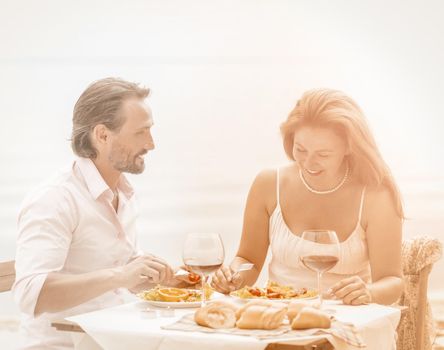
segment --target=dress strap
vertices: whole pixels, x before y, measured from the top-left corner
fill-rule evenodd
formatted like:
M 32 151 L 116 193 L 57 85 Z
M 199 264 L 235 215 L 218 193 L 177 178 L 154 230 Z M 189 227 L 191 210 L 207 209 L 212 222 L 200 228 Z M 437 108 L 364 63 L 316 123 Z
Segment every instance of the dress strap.
M 280 193 L 279 189 L 280 185 L 280 181 L 279 177 L 280 173 L 280 168 L 277 168 L 276 183 L 276 189 L 277 203 L 276 207 L 280 207 Z
M 359 211 L 358 220 L 358 224 L 362 223 L 361 222 L 362 213 L 364 200 L 366 187 L 365 187 L 362 189 L 361 198 Z

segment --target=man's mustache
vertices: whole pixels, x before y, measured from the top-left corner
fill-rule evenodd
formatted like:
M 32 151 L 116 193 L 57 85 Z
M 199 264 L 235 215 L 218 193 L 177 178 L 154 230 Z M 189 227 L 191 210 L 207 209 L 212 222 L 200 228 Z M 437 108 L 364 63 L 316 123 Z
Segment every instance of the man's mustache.
M 140 156 L 144 155 L 148 153 L 149 152 L 145 150 L 145 151 L 140 152 L 136 154 L 136 158 L 138 156 Z

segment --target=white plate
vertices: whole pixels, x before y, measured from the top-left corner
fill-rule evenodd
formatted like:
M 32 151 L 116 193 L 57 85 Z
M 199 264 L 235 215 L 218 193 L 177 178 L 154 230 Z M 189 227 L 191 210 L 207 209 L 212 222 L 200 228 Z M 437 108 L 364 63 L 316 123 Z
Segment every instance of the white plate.
M 200 301 L 192 302 L 169 302 L 159 301 L 141 300 L 146 303 L 147 303 L 152 306 L 165 308 L 168 307 L 176 309 L 174 308 L 196 308 L 200 307 L 201 303 Z
M 313 296 L 305 297 L 299 297 L 287 299 L 271 299 L 255 297 L 249 298 L 242 298 L 238 296 L 230 294 L 230 297 L 238 301 L 246 302 L 254 300 L 266 300 L 274 302 L 281 302 L 288 303 L 293 301 L 297 301 L 312 300 L 317 298 L 318 297 L 317 295 Z
M 166 308 L 166 307 L 175 308 L 197 308 L 201 306 L 201 301 L 187 302 L 186 301 L 176 302 L 156 301 L 141 299 L 141 301 L 147 303 L 152 306 Z M 213 292 L 211 296 L 207 301 L 211 301 L 218 298 L 223 297 L 223 294 L 217 292 Z

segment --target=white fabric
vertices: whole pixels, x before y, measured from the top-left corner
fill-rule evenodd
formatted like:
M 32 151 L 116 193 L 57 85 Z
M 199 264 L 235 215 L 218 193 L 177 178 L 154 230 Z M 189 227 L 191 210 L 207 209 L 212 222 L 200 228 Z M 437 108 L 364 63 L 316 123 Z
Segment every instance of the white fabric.
M 123 349 L 140 350 L 181 350 L 185 349 L 202 350 L 208 349 L 217 350 L 221 349 L 242 350 L 246 349 L 257 350 L 265 349 L 268 343 L 274 342 L 274 339 L 260 340 L 252 337 L 231 335 L 216 333 L 207 333 L 164 330 L 160 326 L 171 324 L 178 320 L 184 314 L 194 312 L 195 309 L 175 309 L 175 317 L 161 317 L 161 309 L 157 309 L 158 317 L 153 319 L 144 311 L 148 304 L 143 302 L 136 302 L 86 314 L 74 316 L 67 319 L 78 324 L 105 350 L 119 350 Z M 337 310 L 335 317 L 341 321 L 350 322 L 356 325 L 367 346 L 366 350 L 378 350 L 395 349 L 395 330 L 400 318 L 400 313 L 399 309 L 375 304 L 358 306 L 349 306 L 327 301 L 326 306 Z M 357 350 L 357 349 L 329 335 L 326 336 L 336 349 L 347 350 Z M 303 338 L 286 338 L 285 342 L 293 344 L 303 344 L 315 337 L 307 337 Z M 76 350 L 86 350 L 88 349 L 79 345 Z
M 269 223 L 269 237 L 272 256 L 269 266 L 269 279 L 285 285 L 291 285 L 297 288 L 307 287 L 317 289 L 315 272 L 309 270 L 301 263 L 300 258 L 299 244 L 301 240 L 300 235 L 292 232 L 288 227 L 284 219 L 281 209 L 280 202 L 279 168 L 277 174 L 276 188 L 277 198 L 277 205 L 270 218 Z M 367 282 L 371 281 L 368 253 L 365 232 L 360 224 L 365 193 L 365 187 L 362 192 L 360 205 L 358 213 L 358 219 L 355 228 L 345 241 L 340 242 L 340 251 L 339 262 L 334 268 L 329 271 L 324 273 L 322 279 L 323 289 L 327 288 L 344 278 L 357 275 Z
M 59 320 L 67 316 L 77 314 L 123 303 L 125 299 L 126 290 L 117 290 L 106 293 L 86 303 L 59 313 L 45 313 L 37 317 L 33 317 L 34 311 L 38 296 L 48 274 L 54 272 L 77 274 L 124 265 L 129 259 L 139 254 L 136 239 L 136 212 L 134 192 L 123 175 L 118 186 L 119 194 L 119 204 L 117 214 L 112 205 L 113 191 L 107 186 L 91 159 L 77 158 L 70 167 L 26 198 L 22 206 L 18 219 L 18 234 L 16 258 L 16 281 L 12 289 L 15 300 L 23 314 L 22 321 L 23 330 L 27 333 L 23 349 L 73 349 L 72 338 L 65 333 L 56 331 L 50 326 L 51 320 Z

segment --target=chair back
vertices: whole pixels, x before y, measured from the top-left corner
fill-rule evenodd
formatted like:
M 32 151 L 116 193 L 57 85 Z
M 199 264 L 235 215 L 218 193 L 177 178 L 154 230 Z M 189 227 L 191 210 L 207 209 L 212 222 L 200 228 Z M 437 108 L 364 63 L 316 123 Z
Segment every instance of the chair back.
M 404 240 L 402 244 L 402 264 L 405 287 L 404 292 L 399 301 L 399 304 L 408 308 L 402 315 L 397 331 L 398 333 L 397 350 L 431 350 L 435 334 L 435 328 L 430 306 L 427 298 L 428 278 L 434 263 L 440 259 L 442 254 L 442 246 L 438 239 L 432 238 L 428 236 L 417 236 L 412 239 Z
M 11 288 L 14 282 L 15 278 L 15 262 L 13 259 L 12 261 L 0 262 L 0 292 L 3 292 L 11 290 Z

